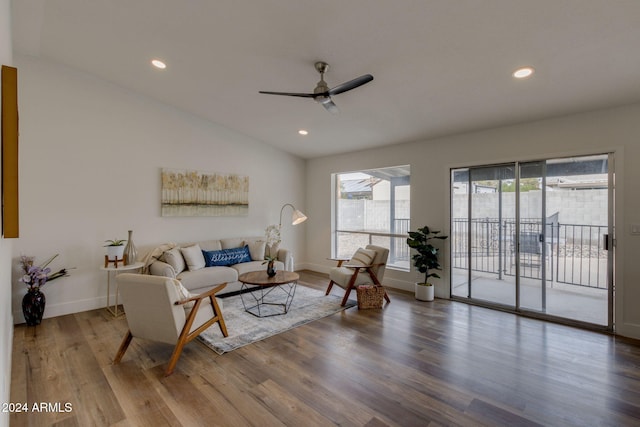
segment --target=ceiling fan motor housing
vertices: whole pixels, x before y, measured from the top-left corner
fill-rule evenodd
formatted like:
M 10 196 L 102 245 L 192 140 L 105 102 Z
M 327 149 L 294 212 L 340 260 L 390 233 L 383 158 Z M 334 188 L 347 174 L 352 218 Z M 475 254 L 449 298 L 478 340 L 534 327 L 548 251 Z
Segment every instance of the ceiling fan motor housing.
M 328 71 L 329 67 L 329 66 L 326 62 L 320 61 L 319 61 L 315 63 L 315 67 L 317 71 L 321 74 L 323 74 Z
M 319 61 L 315 63 L 316 70 L 320 73 L 321 77 L 320 81 L 317 84 L 314 90 L 314 94 L 325 94 L 325 95 L 313 97 L 315 101 L 322 103 L 330 101 L 330 97 L 327 95 L 329 88 L 327 84 L 324 80 L 324 74 L 328 69 L 329 67 L 327 63 Z
M 314 90 L 314 94 L 316 94 L 321 95 L 313 98 L 317 100 L 323 98 L 328 98 L 328 94 L 329 88 L 325 81 L 324 80 L 320 80 L 317 84 L 316 88 Z
M 324 73 L 328 71 L 329 66 L 326 62 L 318 61 L 314 65 L 315 69 L 320 73 L 320 80 L 312 93 L 277 92 L 263 91 L 259 92 L 265 94 L 291 96 L 307 98 L 311 98 L 320 104 L 328 111 L 335 114 L 338 113 L 338 108 L 332 100 L 330 96 L 339 94 L 356 88 L 373 80 L 373 76 L 367 74 L 339 85 L 330 90 L 324 79 Z

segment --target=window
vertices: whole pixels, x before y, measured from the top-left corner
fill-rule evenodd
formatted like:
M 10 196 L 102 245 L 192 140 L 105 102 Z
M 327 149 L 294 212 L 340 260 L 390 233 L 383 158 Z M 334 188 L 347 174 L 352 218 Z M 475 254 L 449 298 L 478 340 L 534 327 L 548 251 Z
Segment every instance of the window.
M 410 165 L 393 167 L 337 173 L 332 176 L 335 187 L 334 209 L 333 257 L 348 258 L 359 248 L 371 244 L 387 247 L 390 251 L 387 267 L 409 271 L 409 250 L 406 244 L 406 239 L 410 224 Z

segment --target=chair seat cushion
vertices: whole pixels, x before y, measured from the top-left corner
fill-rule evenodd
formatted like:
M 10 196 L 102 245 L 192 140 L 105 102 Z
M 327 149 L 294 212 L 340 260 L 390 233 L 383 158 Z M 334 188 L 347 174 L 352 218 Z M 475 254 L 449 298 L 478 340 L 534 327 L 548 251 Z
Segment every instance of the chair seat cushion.
M 354 273 L 354 269 L 349 268 L 345 267 L 340 267 L 338 268 L 333 268 L 330 273 L 330 279 L 343 288 L 346 288 L 351 278 Z M 368 283 L 372 283 L 370 276 L 364 269 L 361 269 L 358 275 L 354 284 L 356 286 Z

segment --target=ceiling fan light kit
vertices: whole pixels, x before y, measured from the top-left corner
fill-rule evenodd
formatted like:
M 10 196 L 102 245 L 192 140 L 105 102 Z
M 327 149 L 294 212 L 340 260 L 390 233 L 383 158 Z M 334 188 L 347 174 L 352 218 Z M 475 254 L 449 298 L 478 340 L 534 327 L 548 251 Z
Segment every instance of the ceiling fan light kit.
M 311 98 L 322 105 L 328 111 L 335 114 L 339 111 L 331 96 L 339 94 L 354 89 L 367 83 L 373 80 L 373 75 L 366 74 L 344 83 L 330 89 L 324 79 L 324 74 L 328 71 L 329 66 L 326 62 L 318 61 L 314 65 L 317 72 L 320 73 L 320 80 L 312 93 L 277 92 L 267 91 L 260 91 L 259 93 L 263 94 L 289 96 Z

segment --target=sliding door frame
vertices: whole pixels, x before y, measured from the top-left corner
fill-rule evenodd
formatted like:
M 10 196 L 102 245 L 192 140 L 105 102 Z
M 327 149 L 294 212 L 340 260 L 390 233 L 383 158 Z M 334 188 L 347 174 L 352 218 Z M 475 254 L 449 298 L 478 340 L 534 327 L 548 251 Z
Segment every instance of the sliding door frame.
M 450 166 L 450 189 L 449 187 L 450 201 L 449 212 L 453 213 L 453 171 L 457 169 L 468 169 L 467 219 L 470 223 L 472 216 L 471 183 L 471 170 L 477 168 L 496 167 L 510 165 L 515 166 L 515 185 L 517 190 L 515 197 L 515 228 L 520 231 L 520 166 L 525 163 L 539 162 L 543 164 L 542 177 L 543 185 L 546 185 L 547 164 L 548 160 L 576 157 L 607 155 L 608 159 L 607 169 L 608 177 L 607 197 L 608 201 L 608 215 L 607 223 L 608 235 L 606 240 L 608 249 L 607 256 L 607 283 L 608 287 L 607 306 L 607 325 L 600 325 L 579 320 L 571 319 L 529 309 L 523 309 L 520 305 L 520 264 L 519 260 L 520 232 L 515 233 L 516 254 L 515 273 L 516 296 L 514 306 L 474 299 L 472 287 L 472 251 L 470 226 L 467 230 L 467 255 L 468 259 L 467 278 L 467 297 L 453 295 L 453 285 L 450 281 L 449 295 L 452 300 L 518 314 L 528 317 L 589 329 L 610 332 L 615 332 L 615 249 L 616 245 L 615 230 L 615 150 L 605 150 L 604 152 L 584 153 L 575 153 L 536 159 L 517 161 L 507 161 L 494 164 L 480 164 L 469 166 Z M 545 222 L 546 204 L 546 193 L 543 189 L 541 218 Z M 546 306 L 546 290 L 543 286 L 543 310 Z M 449 277 L 453 277 L 453 262 L 449 267 Z M 450 221 L 454 218 L 450 214 Z M 450 250 L 449 257 L 452 255 Z

